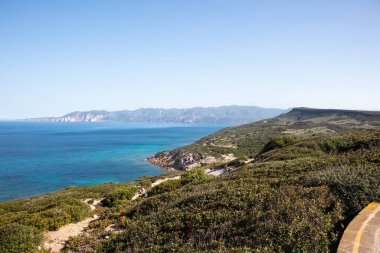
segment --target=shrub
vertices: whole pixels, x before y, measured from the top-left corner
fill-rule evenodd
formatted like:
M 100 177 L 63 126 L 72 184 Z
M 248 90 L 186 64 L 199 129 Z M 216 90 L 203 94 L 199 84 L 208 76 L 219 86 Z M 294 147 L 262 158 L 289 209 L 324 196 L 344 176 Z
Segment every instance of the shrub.
M 5 253 L 28 253 L 33 252 L 40 243 L 43 237 L 39 234 L 38 230 L 30 226 L 21 225 L 16 223 L 11 223 L 0 226 L 0 252 Z
M 126 186 L 124 187 L 115 189 L 105 197 L 106 198 L 102 200 L 102 204 L 105 206 L 111 207 L 117 205 L 117 204 L 125 201 L 126 200 L 131 200 L 135 193 L 137 188 L 133 186 Z
M 300 139 L 294 136 L 288 135 L 282 135 L 278 136 L 269 141 L 262 149 L 260 153 L 264 153 L 269 151 L 272 150 L 282 148 L 289 145 L 297 143 Z
M 152 187 L 152 188 L 148 193 L 148 197 L 153 196 L 159 194 L 165 193 L 166 192 L 170 192 L 180 188 L 183 186 L 182 181 L 178 179 L 170 179 L 156 186 Z
M 331 154 L 343 153 L 344 152 L 355 151 L 361 149 L 369 149 L 374 147 L 378 147 L 380 144 L 380 131 L 376 130 L 368 130 L 370 131 L 357 132 L 353 132 L 338 136 L 331 137 L 322 139 L 320 143 L 321 146 L 324 151 Z
M 349 219 L 353 218 L 366 204 L 374 200 L 378 196 L 380 195 L 380 167 L 367 164 L 361 164 L 359 165 L 342 165 L 332 166 L 320 171 L 314 172 L 304 177 L 305 185 L 310 186 L 316 186 L 327 185 L 330 189 L 338 198 L 344 208 L 345 213 L 348 218 Z
M 347 143 L 346 139 L 344 137 L 340 136 L 336 136 L 334 137 L 326 138 L 321 142 L 321 146 L 324 151 L 331 154 L 335 154 L 341 151 L 346 147 Z
M 187 171 L 181 175 L 181 180 L 182 184 L 186 184 L 194 182 L 197 182 L 202 180 L 206 178 L 207 177 L 205 173 L 204 169 L 200 168 L 194 168 L 194 169 Z
M 227 166 L 232 167 L 236 167 L 234 168 L 241 167 L 244 165 L 245 165 L 245 160 L 239 159 L 235 159 L 231 161 L 226 164 Z
M 96 238 L 87 236 L 86 234 L 82 234 L 82 235 L 75 237 L 71 237 L 69 241 L 67 242 L 63 251 L 64 252 L 73 252 L 88 253 L 92 253 L 97 251 L 95 250 L 99 247 L 100 241 Z M 75 251 L 71 250 L 75 249 Z

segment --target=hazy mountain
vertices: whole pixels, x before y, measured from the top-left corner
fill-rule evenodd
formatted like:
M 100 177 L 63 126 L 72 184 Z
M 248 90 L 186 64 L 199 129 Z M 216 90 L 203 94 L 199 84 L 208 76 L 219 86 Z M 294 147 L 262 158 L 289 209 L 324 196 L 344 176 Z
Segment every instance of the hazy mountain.
M 162 123 L 204 123 L 227 124 L 242 124 L 256 121 L 277 116 L 278 115 L 287 111 L 283 109 L 263 108 L 255 106 L 223 106 L 221 107 L 199 107 L 184 109 L 172 109 L 150 108 L 145 108 L 134 110 L 111 111 L 99 110 L 80 112 L 79 111 L 70 113 L 61 117 L 52 117 L 28 119 L 32 121 L 55 122 L 87 122 L 110 121 L 139 122 Z

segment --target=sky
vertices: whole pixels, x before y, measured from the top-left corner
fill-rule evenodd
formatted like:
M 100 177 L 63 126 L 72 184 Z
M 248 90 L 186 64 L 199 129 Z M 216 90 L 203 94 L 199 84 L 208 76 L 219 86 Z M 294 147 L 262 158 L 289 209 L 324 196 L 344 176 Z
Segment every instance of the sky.
M 292 0 L 285 1 L 249 0 L 119 0 L 45 0 L 0 0 L 0 119 L 13 119 L 48 116 L 60 116 L 72 111 L 100 109 L 111 110 L 134 109 L 143 107 L 184 108 L 197 106 L 252 105 L 275 108 L 304 107 L 380 110 L 380 0 L 320 0 L 316 1 Z

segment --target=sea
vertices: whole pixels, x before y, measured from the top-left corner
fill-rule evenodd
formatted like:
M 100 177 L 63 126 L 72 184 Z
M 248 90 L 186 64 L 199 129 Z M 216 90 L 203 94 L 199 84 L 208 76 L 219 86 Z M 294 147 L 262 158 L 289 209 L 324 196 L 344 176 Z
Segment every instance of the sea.
M 135 123 L 113 122 L 78 122 L 72 123 L 46 122 L 5 121 L 0 123 L 0 201 L 12 200 L 23 197 L 46 193 L 74 185 L 78 186 L 96 184 L 107 182 L 120 182 L 131 181 L 142 176 L 154 176 L 167 172 L 146 162 L 146 158 L 159 151 L 171 149 L 189 144 L 226 126 L 220 125 Z

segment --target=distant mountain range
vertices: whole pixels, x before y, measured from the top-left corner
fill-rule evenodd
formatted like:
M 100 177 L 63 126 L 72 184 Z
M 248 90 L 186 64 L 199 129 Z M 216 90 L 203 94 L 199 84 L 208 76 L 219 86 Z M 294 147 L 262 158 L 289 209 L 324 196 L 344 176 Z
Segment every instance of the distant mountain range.
M 284 109 L 264 108 L 253 106 L 222 106 L 220 107 L 198 107 L 183 109 L 142 108 L 135 110 L 110 111 L 100 110 L 86 111 L 82 112 L 78 111 L 70 113 L 61 117 L 49 117 L 28 119 L 28 121 L 53 122 L 88 122 L 111 121 L 138 122 L 161 123 L 199 123 L 226 124 L 237 125 L 256 121 L 277 116 L 288 111 Z

